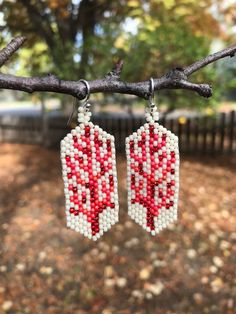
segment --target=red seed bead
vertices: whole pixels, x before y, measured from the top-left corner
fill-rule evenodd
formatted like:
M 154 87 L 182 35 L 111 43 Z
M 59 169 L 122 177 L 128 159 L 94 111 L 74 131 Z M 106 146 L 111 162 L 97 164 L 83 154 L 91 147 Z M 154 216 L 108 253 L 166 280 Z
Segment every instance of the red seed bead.
M 154 125 L 150 125 L 149 128 L 150 133 L 153 133 L 154 129 Z
M 70 161 L 66 161 L 66 165 L 69 167 L 71 167 L 71 162 Z

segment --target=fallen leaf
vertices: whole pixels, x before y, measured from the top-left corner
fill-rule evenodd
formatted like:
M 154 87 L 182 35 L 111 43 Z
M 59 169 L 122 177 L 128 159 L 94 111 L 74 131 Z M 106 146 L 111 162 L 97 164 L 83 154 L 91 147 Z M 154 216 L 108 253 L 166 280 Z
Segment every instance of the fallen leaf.
M 13 304 L 13 302 L 9 300 L 5 301 L 2 305 L 2 309 L 7 312 L 8 311 L 12 308 Z
M 149 279 L 149 278 L 151 274 L 151 272 L 150 267 L 145 267 L 147 268 L 144 268 L 140 271 L 139 276 L 141 280 L 145 280 Z
M 220 268 L 224 265 L 223 261 L 220 257 L 216 256 L 214 256 L 213 259 L 213 263 L 214 263 L 216 267 Z

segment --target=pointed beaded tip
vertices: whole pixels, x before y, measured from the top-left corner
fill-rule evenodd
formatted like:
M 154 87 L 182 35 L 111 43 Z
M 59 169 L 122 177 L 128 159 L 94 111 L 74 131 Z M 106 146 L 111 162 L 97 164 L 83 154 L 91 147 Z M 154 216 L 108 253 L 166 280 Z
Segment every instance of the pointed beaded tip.
M 156 114 L 153 118 L 149 115 L 147 118 L 147 123 L 131 135 L 126 140 L 127 168 L 128 202 L 128 213 L 133 220 L 154 236 L 171 223 L 177 219 L 178 189 L 179 191 L 179 160 L 178 137 L 154 121 L 159 118 Z
M 66 205 L 66 210 L 67 226 L 72 229 L 95 241 L 100 237 L 118 221 L 118 210 L 119 212 L 118 199 L 116 165 L 114 137 L 89 121 L 92 114 L 85 109 L 80 107 L 78 117 L 79 125 L 68 134 L 61 142 L 61 157 Z

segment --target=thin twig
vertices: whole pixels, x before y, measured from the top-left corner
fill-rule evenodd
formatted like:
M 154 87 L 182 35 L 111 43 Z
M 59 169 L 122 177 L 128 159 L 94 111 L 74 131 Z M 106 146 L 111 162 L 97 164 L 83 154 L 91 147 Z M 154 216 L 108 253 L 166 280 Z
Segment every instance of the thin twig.
M 218 60 L 229 56 L 230 57 L 235 57 L 236 47 L 235 45 L 231 47 L 229 47 L 223 50 L 210 55 L 198 61 L 197 61 L 184 69 L 184 72 L 187 77 L 196 71 L 204 67 L 209 64 L 214 62 Z
M 7 62 L 7 61 L 11 56 L 15 52 L 17 51 L 19 47 L 23 44 L 26 39 L 24 36 L 19 36 L 15 38 L 11 40 L 11 41 L 6 47 L 1 50 L 0 51 L 0 67 Z

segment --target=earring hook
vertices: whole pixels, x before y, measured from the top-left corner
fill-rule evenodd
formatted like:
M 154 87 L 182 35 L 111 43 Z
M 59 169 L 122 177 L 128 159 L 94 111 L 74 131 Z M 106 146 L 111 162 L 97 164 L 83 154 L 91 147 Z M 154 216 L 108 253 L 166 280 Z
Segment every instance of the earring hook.
M 84 104 L 86 104 L 90 96 L 90 87 L 88 81 L 84 80 L 85 79 L 80 79 L 79 82 L 81 82 L 85 84 L 86 88 L 86 95 L 84 99 L 83 100 Z
M 90 88 L 89 84 L 86 80 L 82 79 L 80 79 L 79 82 L 81 82 L 85 84 L 86 88 L 86 95 L 84 99 L 83 100 L 83 106 L 85 107 L 90 96 Z M 78 104 L 78 100 L 76 97 L 73 103 L 73 107 L 67 123 L 67 127 L 69 125 L 73 117 L 76 107 Z
M 151 77 L 149 81 L 150 83 L 150 93 L 149 100 L 150 104 L 152 104 L 154 99 L 154 91 L 155 93 L 154 86 L 154 79 Z

